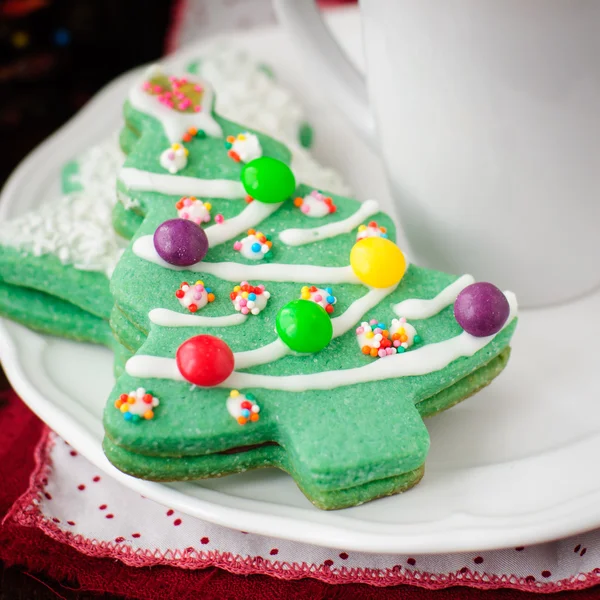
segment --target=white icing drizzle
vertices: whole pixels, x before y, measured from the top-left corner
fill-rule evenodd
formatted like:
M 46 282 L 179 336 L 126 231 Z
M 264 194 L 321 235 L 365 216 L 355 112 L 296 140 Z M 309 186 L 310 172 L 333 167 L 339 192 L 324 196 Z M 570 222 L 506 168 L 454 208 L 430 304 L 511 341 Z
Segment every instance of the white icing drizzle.
M 295 392 L 322 389 L 328 389 L 393 378 L 423 375 L 440 370 L 459 358 L 472 356 L 493 340 L 497 334 L 485 337 L 476 337 L 464 331 L 459 335 L 440 342 L 425 345 L 409 352 L 387 356 L 362 367 L 299 375 L 281 376 L 263 375 L 235 372 L 219 386 L 229 388 L 259 388 Z M 141 355 L 132 357 L 126 364 L 126 370 L 129 375 L 144 378 L 149 377 L 169 379 L 181 381 L 183 377 L 178 371 L 175 359 Z M 510 308 L 510 314 L 502 329 L 510 323 L 517 313 L 517 303 L 515 295 L 511 292 L 505 292 Z M 282 351 L 276 342 L 283 343 L 277 340 L 259 350 L 273 353 Z M 243 368 L 237 364 L 237 357 L 245 353 L 236 353 L 236 367 Z M 244 363 L 245 367 L 252 366 Z
M 191 327 L 195 326 L 210 327 L 221 327 L 236 326 L 245 322 L 247 316 L 240 313 L 236 313 L 223 316 L 210 317 L 193 314 L 183 314 L 169 309 L 161 308 L 154 308 L 149 313 L 149 318 L 152 323 L 160 326 L 173 327 Z
M 308 280 L 315 284 L 361 283 L 350 266 L 340 267 L 330 267 L 294 264 L 274 264 L 246 265 L 230 262 L 200 262 L 187 267 L 181 267 L 169 264 L 158 255 L 154 247 L 152 235 L 139 237 L 134 243 L 132 250 L 138 257 L 168 269 L 180 271 L 184 270 L 217 276 L 227 281 L 236 282 L 243 280 L 248 280 L 302 283 Z
M 295 228 L 282 231 L 279 235 L 279 239 L 288 246 L 297 246 L 333 237 L 341 234 L 350 232 L 361 224 L 363 220 L 375 214 L 379 211 L 379 205 L 377 201 L 369 199 L 365 201 L 355 213 L 348 218 L 332 223 L 318 227 L 306 229 Z
M 146 355 L 134 355 L 126 362 L 126 371 L 131 377 L 146 378 L 152 378 L 167 379 L 177 381 L 186 381 L 179 370 L 175 359 L 170 358 Z
M 204 130 L 210 136 L 219 137 L 223 134 L 221 128 L 212 116 L 211 112 L 213 100 L 213 91 L 209 84 L 194 77 L 194 82 L 204 87 L 201 104 L 202 110 L 198 112 L 183 112 L 171 109 L 158 101 L 157 97 L 144 91 L 142 85 L 143 81 L 162 74 L 162 69 L 160 65 L 151 65 L 147 70 L 143 78 L 137 81 L 130 90 L 129 101 L 134 108 L 157 119 L 162 125 L 166 135 L 170 142 L 180 142 L 187 129 L 191 127 Z M 193 77 L 185 74 L 176 74 L 177 77 Z
M 462 276 L 439 293 L 438 295 L 431 299 L 407 299 L 394 305 L 393 309 L 396 314 L 407 319 L 426 319 L 438 313 L 447 306 L 453 303 L 460 292 L 475 281 L 474 277 L 468 274 Z
M 213 275 L 228 281 L 234 282 L 242 279 L 281 282 L 302 283 L 307 280 L 317 284 L 361 283 L 352 270 L 350 266 L 344 267 L 328 267 L 307 265 L 283 264 L 244 265 L 230 262 L 210 263 L 201 262 L 187 269 Z
M 204 230 L 208 238 L 210 247 L 213 247 L 232 239 L 251 228 L 257 225 L 278 209 L 281 205 L 280 203 L 274 204 L 270 204 L 254 201 L 246 206 L 237 216 L 224 220 L 222 223 L 213 225 Z
M 151 191 L 176 196 L 192 196 L 229 199 L 244 199 L 245 191 L 241 182 L 227 179 L 204 179 L 188 176 L 180 176 L 161 173 L 154 173 L 130 167 L 125 167 L 120 170 L 118 177 L 129 190 Z
M 243 369 L 262 364 L 273 362 L 282 358 L 292 351 L 278 338 L 270 343 L 257 349 L 234 353 L 235 365 L 235 369 Z
M 395 290 L 397 285 L 389 287 L 377 289 L 371 288 L 369 292 L 360 298 L 356 300 L 340 315 L 332 318 L 333 332 L 333 337 L 339 337 L 354 327 L 367 312 L 378 305 L 381 301 Z

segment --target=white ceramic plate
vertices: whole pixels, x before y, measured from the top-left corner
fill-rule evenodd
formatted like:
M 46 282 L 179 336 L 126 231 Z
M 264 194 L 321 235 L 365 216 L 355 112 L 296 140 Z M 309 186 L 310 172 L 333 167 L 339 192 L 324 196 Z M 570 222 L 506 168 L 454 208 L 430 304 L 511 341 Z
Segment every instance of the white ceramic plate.
M 0 322 L 0 349 L 3 366 L 13 386 L 35 412 L 74 447 L 103 470 L 151 499 L 200 518 L 237 529 L 332 547 L 373 552 L 429 553 L 488 549 L 541 542 L 600 526 L 600 396 L 596 373 L 600 365 L 600 293 L 565 306 L 523 313 L 515 338 L 513 356 L 505 374 L 488 389 L 455 408 L 427 421 L 433 442 L 422 483 L 408 493 L 337 512 L 322 512 L 311 506 L 288 476 L 275 470 L 262 470 L 199 483 L 158 484 L 129 478 L 112 467 L 101 452 L 101 411 L 112 385 L 110 353 L 104 349 L 39 335 L 11 322 Z M 281 30 L 268 29 L 234 35 L 235 43 L 270 62 L 283 79 L 307 103 L 317 136 L 316 153 L 346 173 L 359 198 L 372 197 L 389 200 L 380 164 L 311 84 L 310 74 L 303 72 L 298 54 Z M 0 204 L 0 218 L 10 218 L 57 194 L 60 165 L 119 125 L 120 106 L 133 76 L 129 73 L 108 86 L 80 113 L 25 160 L 5 186 Z M 353 55 L 360 54 L 358 15 L 352 10 L 333 14 L 329 22 Z M 199 55 L 201 46 L 189 51 Z

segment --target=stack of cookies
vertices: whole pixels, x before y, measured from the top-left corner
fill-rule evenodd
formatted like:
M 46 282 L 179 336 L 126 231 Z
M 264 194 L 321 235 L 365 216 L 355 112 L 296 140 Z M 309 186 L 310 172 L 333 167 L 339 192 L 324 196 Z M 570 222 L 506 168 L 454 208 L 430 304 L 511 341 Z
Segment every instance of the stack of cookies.
M 219 109 L 218 92 L 197 65 L 182 71 L 153 66 L 134 82 L 124 107 L 125 122 L 116 145 L 114 139 L 88 153 L 83 165 L 64 167 L 65 200 L 0 228 L 0 312 L 43 332 L 106 345 L 114 351 L 116 383 L 104 411 L 104 453 L 117 468 L 134 476 L 157 481 L 194 480 L 272 466 L 288 472 L 309 500 L 321 509 L 338 509 L 404 491 L 422 479 L 430 438 L 422 419 L 457 404 L 491 382 L 507 364 L 517 311 L 515 296 L 465 274 L 459 277 L 411 265 L 395 241 L 395 224 L 373 198 L 360 202 L 345 196 L 344 184 L 331 172 L 317 167 L 303 146 L 310 142 L 309 130 L 296 106 L 263 102 L 261 116 L 239 123 Z M 81 200 L 87 192 L 73 190 L 83 170 L 105 183 L 102 207 Z M 265 131 L 265 123 L 287 123 L 277 131 Z M 270 77 L 255 68 L 253 78 Z

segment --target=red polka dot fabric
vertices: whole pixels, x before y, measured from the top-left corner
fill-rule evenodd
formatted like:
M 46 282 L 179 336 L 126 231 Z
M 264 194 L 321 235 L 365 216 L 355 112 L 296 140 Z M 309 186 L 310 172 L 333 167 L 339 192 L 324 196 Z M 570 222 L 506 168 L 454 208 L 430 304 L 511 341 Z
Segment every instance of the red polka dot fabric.
M 355 552 L 343 548 L 333 549 L 282 540 L 229 529 L 185 515 L 147 499 L 102 473 L 55 434 L 49 433 L 38 453 L 39 461 L 31 480 L 30 488 L 13 509 L 11 517 L 21 524 L 37 527 L 53 538 L 89 555 L 113 558 L 134 566 L 168 565 L 189 568 L 219 567 L 235 573 L 258 573 L 293 579 L 311 577 L 332 583 L 364 582 L 380 586 L 407 583 L 432 588 L 441 588 L 459 585 L 482 587 L 494 586 L 544 592 L 584 588 L 600 583 L 600 530 L 552 543 L 529 547 L 520 546 L 497 551 L 438 555 L 380 555 Z

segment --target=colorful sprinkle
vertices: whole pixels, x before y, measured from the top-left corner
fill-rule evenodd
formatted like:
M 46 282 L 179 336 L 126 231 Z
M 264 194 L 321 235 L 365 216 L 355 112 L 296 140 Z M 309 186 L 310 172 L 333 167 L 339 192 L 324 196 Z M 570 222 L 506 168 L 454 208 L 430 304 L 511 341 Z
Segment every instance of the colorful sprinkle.
M 182 307 L 187 308 L 190 312 L 194 313 L 205 306 L 209 303 L 215 301 L 215 296 L 210 287 L 205 287 L 203 281 L 199 280 L 191 285 L 186 282 L 182 282 L 178 290 L 176 290 L 175 295 Z
M 177 211 L 179 219 L 180 218 L 192 221 L 198 225 L 210 221 L 210 210 L 212 209 L 212 205 L 208 202 L 204 202 L 193 196 L 189 197 L 183 197 L 175 204 Z
M 172 174 L 176 173 L 183 169 L 187 166 L 187 159 L 189 151 L 180 144 L 175 143 L 161 153 L 160 158 L 160 165 Z
M 301 289 L 301 293 L 300 298 L 302 299 L 309 300 L 318 304 L 324 308 L 328 314 L 334 313 L 334 305 L 336 304 L 337 300 L 333 293 L 331 288 L 320 289 L 315 286 L 303 286 Z
M 238 251 L 246 258 L 253 260 L 269 259 L 273 253 L 271 252 L 272 244 L 269 236 L 253 229 L 249 229 L 247 237 L 235 242 L 233 246 L 234 250 Z
M 244 425 L 251 421 L 252 422 L 258 421 L 260 417 L 260 406 L 256 403 L 256 399 L 254 395 L 249 393 L 245 394 L 241 394 L 238 390 L 231 390 L 230 394 L 226 402 L 226 406 L 229 413 L 240 425 Z
M 365 225 L 360 225 L 356 237 L 357 241 L 367 238 L 372 237 L 376 237 L 387 238 L 388 237 L 386 228 L 378 225 L 376 221 L 372 221 Z
M 241 133 L 236 136 L 227 136 L 225 143 L 225 147 L 228 151 L 228 156 L 236 162 L 242 162 L 246 163 L 262 156 L 262 148 L 258 137 L 254 134 L 247 132 Z
M 125 420 L 133 422 L 137 422 L 143 419 L 150 420 L 154 418 L 154 412 L 152 409 L 159 405 L 159 400 L 141 387 L 136 390 L 129 392 L 129 394 L 121 394 L 115 402 L 114 406 L 122 413 Z
M 167 77 L 161 74 L 157 74 L 148 80 L 143 82 L 142 88 L 146 93 L 156 96 L 158 101 L 178 112 L 199 112 L 201 109 L 201 103 L 203 95 L 203 88 L 198 84 L 190 82 L 185 78 L 178 78 L 174 76 Z
M 270 297 L 270 293 L 266 290 L 264 285 L 261 284 L 254 286 L 245 281 L 234 287 L 230 295 L 230 299 L 232 300 L 235 310 L 246 315 L 250 314 L 257 315 L 265 308 Z
M 318 190 L 314 190 L 309 194 L 303 197 L 305 198 L 298 197 L 294 199 L 294 205 L 299 208 L 307 216 L 315 218 L 320 218 L 336 212 L 337 208 L 331 197 L 328 197 Z
M 421 338 L 416 333 L 416 329 L 407 322 L 405 318 L 401 318 L 392 320 L 389 330 L 385 324 L 375 319 L 373 319 L 368 322 L 362 322 L 356 330 L 357 340 L 362 353 L 369 356 L 381 358 L 395 354 L 404 352 L 413 345 L 421 342 Z

